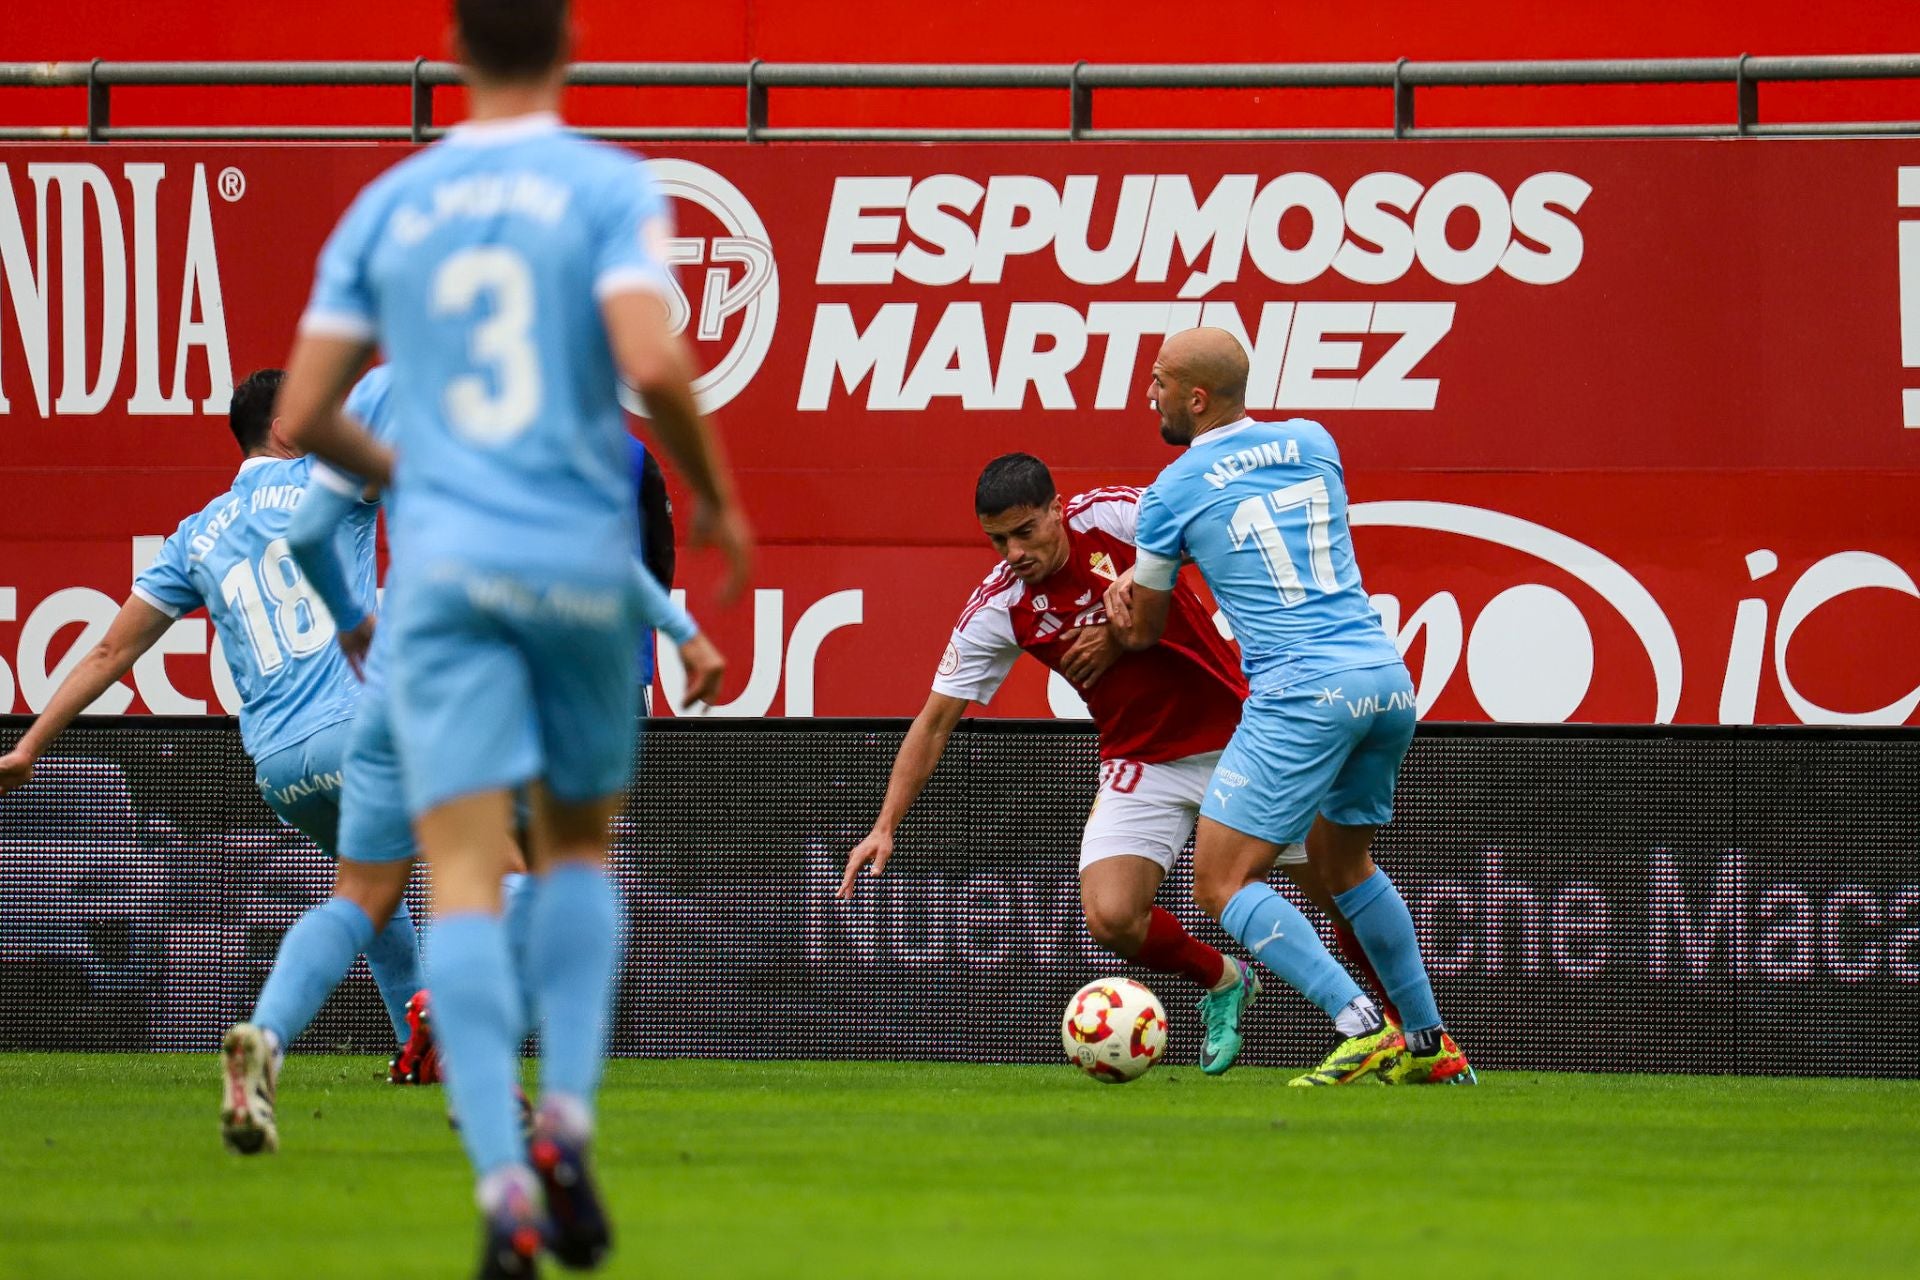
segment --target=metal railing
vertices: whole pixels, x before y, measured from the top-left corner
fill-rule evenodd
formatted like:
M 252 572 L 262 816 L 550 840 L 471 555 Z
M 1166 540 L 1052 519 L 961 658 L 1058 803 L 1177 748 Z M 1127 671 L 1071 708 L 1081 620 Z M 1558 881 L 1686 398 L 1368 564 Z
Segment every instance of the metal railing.
M 588 132 L 619 141 L 958 141 L 1456 139 L 1523 137 L 1701 137 L 1920 133 L 1920 119 L 1769 123 L 1760 118 L 1760 86 L 1765 83 L 1920 79 L 1920 54 L 1615 60 L 1262 64 L 1028 64 L 576 63 L 569 72 L 572 85 L 620 88 L 727 87 L 744 92 L 744 120 L 737 126 L 583 126 Z M 406 62 L 136 62 L 0 63 L 0 88 L 86 88 L 84 124 L 0 127 L 4 141 L 431 140 L 445 131 L 434 124 L 434 90 L 461 82 L 457 64 L 423 59 Z M 1422 88 L 1464 88 L 1716 84 L 1730 89 L 1730 119 L 1692 124 L 1460 127 L 1418 126 L 1415 94 Z M 1100 90 L 1259 89 L 1346 89 L 1371 88 L 1391 93 L 1390 125 L 1346 128 L 1098 128 L 1095 122 L 1095 93 Z M 115 89 L 142 87 L 371 87 L 409 89 L 411 109 L 406 124 L 308 125 L 115 126 L 111 123 Z M 1059 91 L 1064 95 L 1064 125 L 1054 128 L 776 127 L 769 123 L 772 90 L 789 89 L 981 89 Z

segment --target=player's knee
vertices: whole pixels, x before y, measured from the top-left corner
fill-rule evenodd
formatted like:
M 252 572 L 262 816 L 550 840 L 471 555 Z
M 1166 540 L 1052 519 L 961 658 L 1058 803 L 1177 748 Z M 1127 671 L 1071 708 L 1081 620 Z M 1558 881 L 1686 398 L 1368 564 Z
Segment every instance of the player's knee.
M 1210 917 L 1217 921 L 1222 917 L 1228 903 L 1249 881 L 1234 868 L 1195 868 L 1193 897 L 1196 905 Z
M 1149 923 L 1150 910 L 1119 909 L 1101 904 L 1086 904 L 1085 917 L 1089 933 L 1096 943 L 1114 954 L 1127 958 L 1134 956 L 1144 944 Z
M 335 895 L 353 903 L 368 916 L 376 931 L 385 926 L 404 895 L 410 863 L 403 863 L 396 867 L 343 860 L 337 865 Z

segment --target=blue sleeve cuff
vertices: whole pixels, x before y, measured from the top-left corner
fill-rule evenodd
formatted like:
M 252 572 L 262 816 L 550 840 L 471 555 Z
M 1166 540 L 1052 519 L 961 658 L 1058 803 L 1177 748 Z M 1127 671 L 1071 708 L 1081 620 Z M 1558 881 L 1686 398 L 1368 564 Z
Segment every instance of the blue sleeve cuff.
M 633 578 L 638 593 L 641 617 L 646 624 L 661 631 L 676 645 L 684 645 L 698 634 L 699 628 L 687 610 L 673 601 L 670 595 L 636 558 L 632 563 Z

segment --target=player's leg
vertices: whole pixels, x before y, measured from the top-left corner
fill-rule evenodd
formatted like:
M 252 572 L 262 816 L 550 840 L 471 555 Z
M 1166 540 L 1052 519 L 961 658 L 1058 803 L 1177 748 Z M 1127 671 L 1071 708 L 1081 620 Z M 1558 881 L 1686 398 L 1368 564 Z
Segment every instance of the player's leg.
M 596 1266 L 610 1246 L 611 1232 L 591 1175 L 588 1160 L 618 961 L 621 912 L 606 863 L 610 823 L 626 793 L 634 765 L 639 702 L 631 666 L 641 629 L 625 579 L 609 584 L 573 583 L 572 598 L 579 607 L 519 636 L 530 655 L 542 748 L 546 758 L 545 781 L 533 787 L 529 859 L 535 882 L 522 972 L 538 1011 L 542 1046 L 541 1091 L 531 1155 L 545 1187 L 552 1227 L 548 1245 L 563 1263 L 577 1267 Z
M 1241 1023 L 1261 989 L 1254 970 L 1194 937 L 1172 913 L 1153 904 L 1154 894 L 1193 832 L 1199 805 L 1221 753 L 1213 752 L 1168 762 L 1145 764 L 1115 760 L 1103 764 L 1101 788 L 1084 833 L 1081 864 L 1083 904 L 1091 932 L 1102 945 L 1159 972 L 1181 973 L 1202 987 L 1200 1006 L 1205 1032 L 1199 1059 L 1206 1074 L 1222 1074 L 1235 1063 L 1242 1045 Z
M 478 591 L 472 572 L 456 564 L 413 565 L 389 591 L 387 612 L 393 721 L 416 840 L 430 867 L 436 921 L 427 941 L 427 976 L 432 988 L 434 1033 L 445 1064 L 449 1106 L 459 1118 L 461 1139 L 477 1176 L 486 1267 L 531 1273 L 542 1227 L 538 1182 L 527 1162 L 515 1093 L 523 1004 L 500 914 L 502 885 L 511 845 L 514 791 L 542 771 L 528 663 L 496 609 L 512 609 L 539 590 Z
M 228 1148 L 244 1153 L 278 1149 L 273 1106 L 284 1049 L 304 1030 L 360 953 L 378 951 L 380 939 L 390 935 L 391 917 L 403 891 L 408 864 L 403 860 L 397 870 L 344 864 L 336 868 L 336 891 L 327 901 L 303 914 L 285 935 L 249 1021 L 232 1027 L 223 1039 L 222 1134 Z M 335 855 L 340 841 L 343 761 L 350 725 L 344 722 L 315 732 L 307 740 L 258 761 L 257 777 L 263 796 L 282 818 L 308 835 L 323 851 Z M 395 956 L 385 971 L 417 974 L 408 924 L 404 967 Z
M 1233 964 L 1217 950 L 1193 937 L 1171 913 L 1153 905 L 1160 885 L 1192 833 L 1198 801 L 1215 760 L 1212 755 L 1150 765 L 1118 760 L 1103 763 L 1100 787 L 1083 833 L 1080 872 L 1083 911 L 1091 936 L 1104 948 L 1157 972 L 1186 976 L 1206 991 L 1230 981 Z
M 1280 867 L 1305 897 L 1328 918 L 1334 933 L 1339 957 L 1344 966 L 1361 977 L 1370 995 L 1378 1002 L 1389 1022 L 1400 1025 L 1404 1022 L 1398 1009 L 1361 943 L 1342 914 L 1319 871 L 1307 855 L 1307 843 L 1289 845 L 1279 858 Z
M 588 1155 L 595 1127 L 595 1106 L 606 1053 L 608 1027 L 619 947 L 620 910 L 605 864 L 608 826 L 622 798 L 614 795 L 582 803 L 559 802 L 543 788 L 535 788 L 532 859 L 536 885 L 524 964 L 541 1026 L 541 1088 L 530 1155 L 546 1191 L 553 1228 L 548 1245 L 568 1267 L 593 1267 L 612 1245 L 610 1225 L 591 1174 Z
M 1320 801 L 1355 737 L 1345 718 L 1317 712 L 1308 693 L 1258 695 L 1249 701 L 1240 726 L 1220 761 L 1202 806 L 1195 847 L 1195 895 L 1199 905 L 1260 960 L 1327 1014 L 1344 1041 L 1304 1082 L 1345 1083 L 1374 1077 L 1390 1060 L 1399 1039 L 1349 973 L 1334 960 L 1305 916 L 1267 882 L 1276 862 L 1305 836 Z
M 1410 679 L 1402 666 L 1343 673 L 1382 709 L 1372 714 L 1365 734 L 1339 771 L 1307 839 L 1309 858 L 1372 962 L 1393 1001 L 1404 1014 L 1405 1053 L 1392 1066 L 1387 1077 L 1394 1082 L 1472 1083 L 1472 1070 L 1442 1024 L 1409 910 L 1385 871 L 1372 862 L 1371 847 L 1376 829 L 1390 819 L 1397 772 L 1413 737 L 1414 714 Z

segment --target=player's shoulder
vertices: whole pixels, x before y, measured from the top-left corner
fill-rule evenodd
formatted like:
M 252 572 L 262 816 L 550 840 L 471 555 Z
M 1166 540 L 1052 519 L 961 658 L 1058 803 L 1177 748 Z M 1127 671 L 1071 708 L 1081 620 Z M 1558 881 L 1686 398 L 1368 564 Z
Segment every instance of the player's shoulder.
M 597 197 L 614 197 L 650 191 L 650 172 L 644 157 L 632 150 L 564 128 L 541 150 L 540 161 L 543 166 L 586 194 Z
M 1093 527 L 1100 515 L 1110 512 L 1130 513 L 1137 509 L 1143 490 L 1132 486 L 1103 486 L 1074 495 L 1063 504 L 1064 514 L 1072 527 L 1082 530 Z
M 1025 585 L 1006 563 L 1002 562 L 986 575 L 979 586 L 971 593 L 963 607 L 956 629 L 964 629 L 984 614 L 1007 613 L 1025 594 Z

